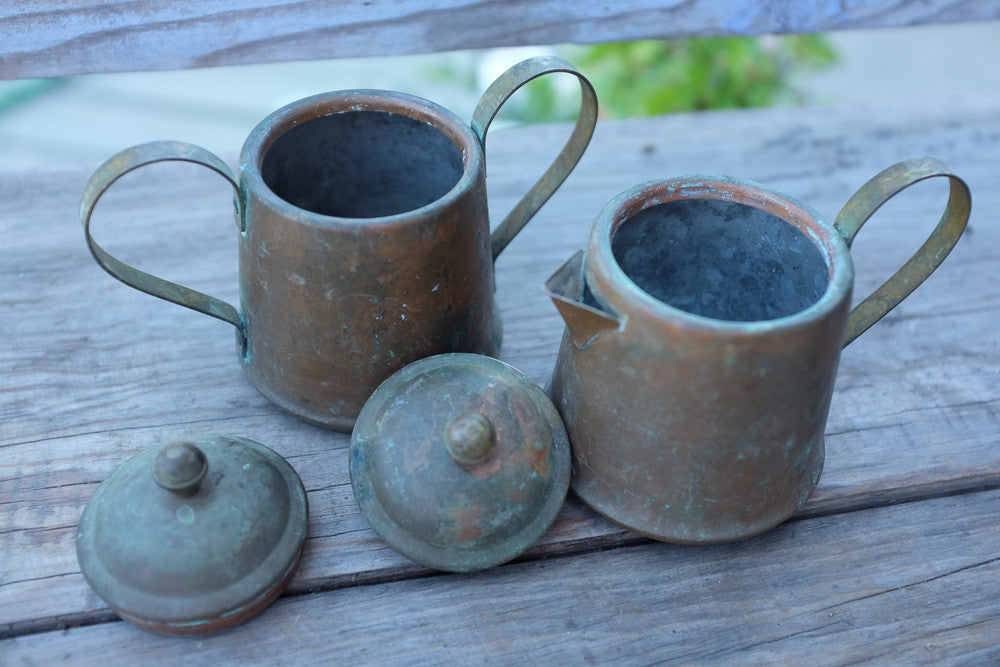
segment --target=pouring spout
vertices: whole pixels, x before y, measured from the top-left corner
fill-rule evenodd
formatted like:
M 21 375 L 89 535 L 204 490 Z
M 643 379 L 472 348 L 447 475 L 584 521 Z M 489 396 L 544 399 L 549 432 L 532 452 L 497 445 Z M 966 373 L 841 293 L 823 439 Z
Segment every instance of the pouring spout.
M 585 301 L 586 283 L 584 273 L 584 251 L 579 250 L 545 282 L 546 293 L 553 301 L 560 314 L 575 345 L 583 350 L 598 337 L 608 332 L 621 330 L 622 323 L 619 317 Z

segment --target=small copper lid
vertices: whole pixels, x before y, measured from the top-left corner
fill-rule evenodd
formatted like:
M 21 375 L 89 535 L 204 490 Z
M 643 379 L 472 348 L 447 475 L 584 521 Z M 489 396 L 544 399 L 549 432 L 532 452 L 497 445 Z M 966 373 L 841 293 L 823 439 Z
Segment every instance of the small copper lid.
M 212 435 L 189 438 L 141 452 L 127 461 L 100 485 L 85 507 L 78 526 L 77 556 L 83 575 L 95 592 L 122 618 L 148 631 L 166 635 L 206 634 L 235 626 L 259 612 L 280 594 L 296 569 L 307 529 L 307 500 L 301 481 L 289 464 L 271 449 L 247 439 Z
M 353 429 L 350 466 L 354 494 L 361 509 L 377 533 L 397 551 L 419 563 L 439 570 L 470 571 L 486 568 L 512 559 L 533 544 L 551 524 L 564 501 L 570 478 L 570 451 L 566 432 L 559 415 L 541 388 L 516 369 L 493 358 L 456 352 L 423 359 L 406 366 L 384 382 L 367 401 Z

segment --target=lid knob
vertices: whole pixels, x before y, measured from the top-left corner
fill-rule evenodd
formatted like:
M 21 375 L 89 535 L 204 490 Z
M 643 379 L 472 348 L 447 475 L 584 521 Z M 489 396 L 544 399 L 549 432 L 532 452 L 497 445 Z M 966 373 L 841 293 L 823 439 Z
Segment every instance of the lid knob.
M 444 440 L 450 456 L 456 462 L 462 464 L 473 464 L 485 459 L 493 449 L 496 441 L 496 435 L 492 424 L 487 417 L 477 412 L 467 412 L 459 415 L 450 421 L 444 430 Z
M 550 526 L 563 503 L 569 485 L 571 464 L 569 441 L 560 416 L 542 389 L 531 378 L 496 358 L 466 353 L 451 353 L 422 358 L 404 367 L 385 380 L 366 401 L 352 433 L 350 459 L 351 482 L 359 508 L 378 534 L 402 554 L 426 566 L 446 571 L 467 572 L 506 562 L 526 550 Z
M 192 495 L 197 492 L 208 468 L 207 460 L 202 450 L 189 442 L 183 441 L 176 441 L 166 445 L 158 452 L 153 465 L 153 475 L 156 482 L 161 488 L 180 495 Z

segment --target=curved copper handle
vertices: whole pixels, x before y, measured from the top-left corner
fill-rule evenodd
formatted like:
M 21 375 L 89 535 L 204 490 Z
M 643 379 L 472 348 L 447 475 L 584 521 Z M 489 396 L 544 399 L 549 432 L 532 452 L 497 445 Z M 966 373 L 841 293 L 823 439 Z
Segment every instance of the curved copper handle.
M 199 146 L 175 141 L 157 141 L 131 147 L 114 155 L 99 167 L 91 177 L 84 190 L 81 203 L 81 219 L 90 251 L 97 263 L 116 279 L 143 292 L 228 322 L 236 328 L 243 343 L 245 330 L 243 319 L 237 309 L 225 301 L 141 271 L 117 259 L 95 242 L 90 231 L 91 217 L 96 203 L 112 184 L 127 173 L 146 165 L 163 161 L 184 161 L 203 165 L 225 177 L 236 191 L 237 215 L 241 220 L 239 187 L 230 169 L 220 158 Z
M 856 234 L 875 211 L 883 204 L 904 189 L 917 182 L 939 176 L 948 178 L 950 182 L 950 195 L 943 214 L 935 229 L 914 255 L 892 276 L 851 311 L 843 343 L 845 347 L 874 324 L 903 300 L 939 266 L 955 245 L 965 228 L 971 209 L 971 195 L 967 184 L 940 161 L 933 158 L 913 158 L 896 164 L 884 170 L 859 189 L 838 214 L 833 225 L 850 246 Z
M 471 125 L 485 152 L 486 134 L 491 123 L 504 103 L 521 87 L 533 79 L 549 73 L 563 72 L 575 75 L 579 80 L 581 88 L 581 106 L 578 118 L 572 133 L 561 151 L 543 175 L 496 228 L 491 237 L 492 256 L 495 261 L 500 253 L 561 185 L 576 165 L 586 149 L 592 136 L 597 119 L 597 101 L 596 94 L 591 84 L 578 70 L 565 60 L 554 56 L 539 56 L 522 61 L 506 71 L 485 91 L 475 109 Z

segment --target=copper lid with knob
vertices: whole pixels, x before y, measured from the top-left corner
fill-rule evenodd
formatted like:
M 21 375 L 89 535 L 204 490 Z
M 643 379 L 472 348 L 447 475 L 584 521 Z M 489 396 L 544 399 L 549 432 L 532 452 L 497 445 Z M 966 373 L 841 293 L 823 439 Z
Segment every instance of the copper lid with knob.
M 83 575 L 94 591 L 122 618 L 146 630 L 163 635 L 200 635 L 231 628 L 260 612 L 282 592 L 297 567 L 307 529 L 307 498 L 299 477 L 285 460 L 264 445 L 244 438 L 208 435 L 188 438 L 142 452 L 131 458 L 101 484 L 85 507 L 78 526 L 77 556 Z
M 540 387 L 510 365 L 482 355 L 455 353 L 426 358 L 408 365 L 386 380 L 365 403 L 352 435 L 350 464 L 352 484 L 358 504 L 375 531 L 396 550 L 416 562 L 439 570 L 473 571 L 499 564 L 517 556 L 537 540 L 551 524 L 565 499 L 570 475 L 570 448 L 561 418 Z

